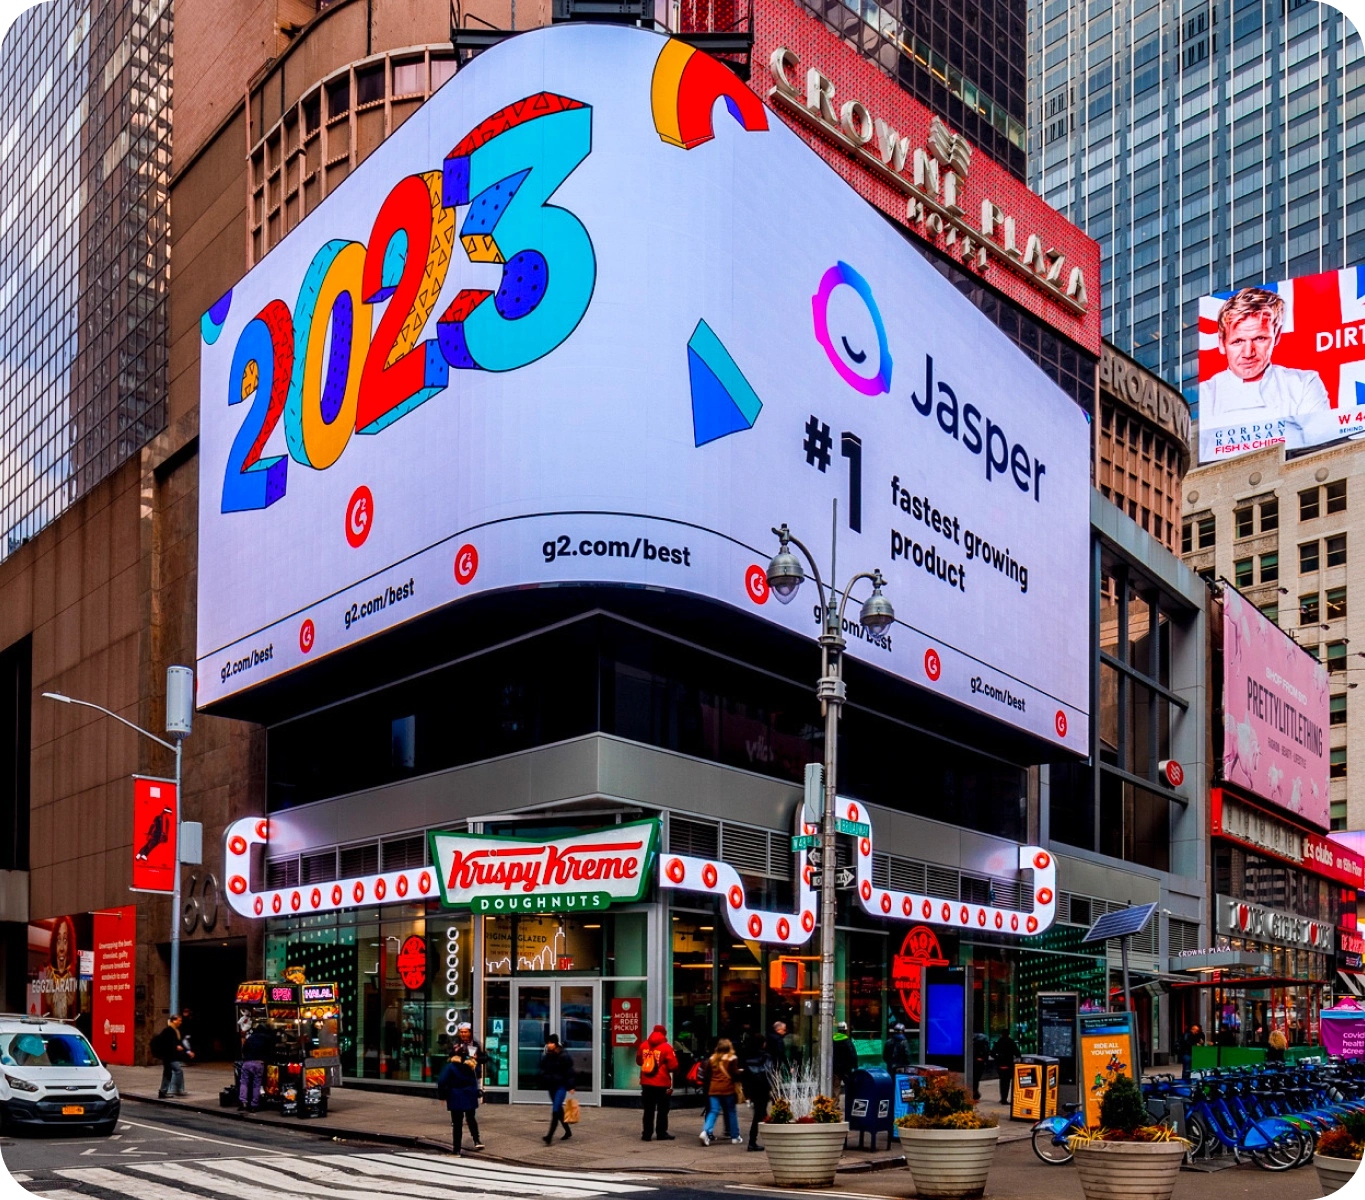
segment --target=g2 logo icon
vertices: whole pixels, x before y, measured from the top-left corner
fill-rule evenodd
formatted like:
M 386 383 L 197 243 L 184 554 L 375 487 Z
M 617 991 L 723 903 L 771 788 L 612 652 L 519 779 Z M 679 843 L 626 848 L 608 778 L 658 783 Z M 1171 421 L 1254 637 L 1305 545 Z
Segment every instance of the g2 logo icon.
M 345 532 L 347 541 L 352 548 L 358 548 L 367 540 L 373 523 L 374 501 L 370 489 L 363 485 L 354 490 L 346 509 Z
M 936 681 L 940 678 L 942 669 L 940 656 L 936 650 L 931 648 L 925 651 L 924 662 L 924 667 L 927 677 L 932 681 Z
M 856 270 L 841 261 L 826 271 L 812 300 L 815 337 L 838 374 L 850 387 L 867 396 L 874 396 L 890 390 L 892 362 L 884 323 L 869 284 Z M 874 340 L 878 349 L 872 375 L 865 374 L 864 366 L 870 357 L 870 347 Z
M 745 573 L 745 590 L 751 600 L 756 604 L 760 605 L 765 604 L 769 596 L 770 590 L 765 570 L 756 564 L 750 566 Z
M 478 550 L 471 544 L 464 544 L 457 552 L 454 565 L 455 580 L 463 587 L 471 582 L 477 573 L 479 562 Z
M 300 651 L 305 654 L 310 653 L 315 641 L 315 628 L 314 623 L 311 618 L 304 620 L 300 629 L 299 638 Z
M 1055 725 L 1056 731 L 1059 737 L 1066 737 L 1068 726 L 1067 718 L 1063 710 L 1058 710 L 1055 716 Z

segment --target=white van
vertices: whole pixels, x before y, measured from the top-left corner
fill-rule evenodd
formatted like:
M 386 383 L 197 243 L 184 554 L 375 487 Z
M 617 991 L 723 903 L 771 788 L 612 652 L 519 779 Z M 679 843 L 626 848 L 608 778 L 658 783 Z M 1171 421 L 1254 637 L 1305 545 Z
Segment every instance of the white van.
M 53 1019 L 0 1014 L 0 1132 L 24 1127 L 68 1125 L 92 1129 L 100 1136 L 110 1135 L 116 1127 L 121 1106 L 116 1084 L 85 1037 L 71 1024 Z

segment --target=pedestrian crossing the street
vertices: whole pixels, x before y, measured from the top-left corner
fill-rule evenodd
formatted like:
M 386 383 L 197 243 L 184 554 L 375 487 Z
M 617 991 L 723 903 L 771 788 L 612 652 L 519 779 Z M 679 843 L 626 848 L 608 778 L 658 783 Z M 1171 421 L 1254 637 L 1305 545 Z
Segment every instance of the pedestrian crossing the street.
M 159 1163 L 130 1163 L 112 1167 L 69 1168 L 52 1171 L 54 1187 L 68 1188 L 74 1183 L 82 1196 L 108 1194 L 129 1200 L 280 1200 L 281 1195 L 306 1192 L 311 1200 L 380 1200 L 386 1196 L 411 1200 L 448 1200 L 453 1195 L 542 1198 L 549 1200 L 584 1200 L 653 1191 L 627 1176 L 607 1173 L 564 1172 L 506 1165 L 486 1160 L 457 1159 L 400 1151 L 345 1155 L 288 1157 L 199 1159 Z M 74 1195 L 43 1190 L 38 1195 Z

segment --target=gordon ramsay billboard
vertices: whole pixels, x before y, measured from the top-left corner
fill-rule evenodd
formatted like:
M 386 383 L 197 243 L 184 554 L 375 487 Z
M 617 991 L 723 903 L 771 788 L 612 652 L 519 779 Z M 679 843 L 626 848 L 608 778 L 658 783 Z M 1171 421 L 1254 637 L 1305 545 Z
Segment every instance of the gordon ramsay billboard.
M 981 712 L 1077 751 L 1087 746 L 1088 646 L 1073 635 L 1087 589 L 1089 445 L 1086 415 L 725 67 L 683 43 L 638 30 L 576 24 L 533 31 L 502 43 L 465 67 L 202 318 L 198 702 L 207 705 L 469 595 L 516 587 L 606 581 L 697 593 L 814 637 L 819 631 L 809 587 L 789 606 L 766 585 L 776 525 L 818 539 L 839 502 L 840 560 L 881 568 L 902 620 L 875 638 L 851 623 L 849 653 Z
M 1329 826 L 1328 678 L 1325 665 L 1310 656 L 1231 587 L 1224 588 L 1224 713 L 1222 778 L 1323 829 Z
M 1292 451 L 1365 434 L 1365 267 L 1355 267 L 1204 297 L 1199 300 L 1199 461 L 1209 463 L 1278 444 Z

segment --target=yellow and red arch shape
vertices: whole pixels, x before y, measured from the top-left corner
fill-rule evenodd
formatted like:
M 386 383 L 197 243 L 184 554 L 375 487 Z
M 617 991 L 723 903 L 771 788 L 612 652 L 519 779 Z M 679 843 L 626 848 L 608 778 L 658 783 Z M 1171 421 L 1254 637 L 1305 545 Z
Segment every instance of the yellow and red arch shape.
M 652 83 L 652 109 L 656 130 L 664 142 L 689 150 L 714 138 L 712 112 L 716 101 L 723 97 L 732 116 L 748 132 L 766 131 L 769 127 L 766 112 L 762 103 L 731 70 L 718 60 L 677 39 L 669 39 L 656 62 Z

